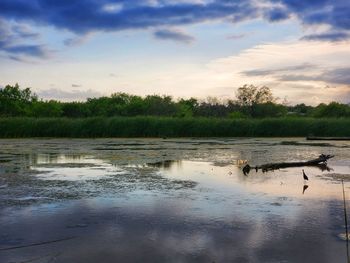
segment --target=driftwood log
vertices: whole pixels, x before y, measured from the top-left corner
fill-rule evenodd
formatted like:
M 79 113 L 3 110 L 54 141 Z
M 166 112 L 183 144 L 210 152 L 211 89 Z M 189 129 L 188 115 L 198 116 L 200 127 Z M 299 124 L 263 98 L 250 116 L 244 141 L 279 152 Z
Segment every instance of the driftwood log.
M 311 160 L 307 161 L 295 162 L 291 162 L 273 163 L 265 164 L 258 166 L 253 167 L 248 164 L 244 166 L 242 170 L 245 175 L 249 174 L 249 173 L 251 169 L 255 169 L 257 173 L 259 169 L 261 169 L 263 173 L 264 172 L 275 170 L 283 168 L 296 167 L 310 166 L 314 166 L 318 167 L 322 170 L 330 170 L 330 169 L 327 165 L 327 161 L 335 156 L 333 155 L 327 155 L 321 154 L 318 158 Z

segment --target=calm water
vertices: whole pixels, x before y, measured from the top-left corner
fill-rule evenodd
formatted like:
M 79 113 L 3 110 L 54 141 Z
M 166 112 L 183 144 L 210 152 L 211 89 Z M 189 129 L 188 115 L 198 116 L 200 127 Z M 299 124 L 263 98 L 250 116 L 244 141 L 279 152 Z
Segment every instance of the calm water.
M 344 178 L 345 194 L 350 198 L 350 142 L 310 142 L 294 138 L 273 139 L 122 139 L 72 140 L 58 139 L 36 140 L 0 140 L 0 262 L 172 262 L 347 262 L 347 247 L 344 238 L 345 229 L 341 178 Z M 283 169 L 268 173 L 252 172 L 246 177 L 241 171 L 239 160 L 248 160 L 249 164 L 256 165 L 273 162 L 294 161 L 316 158 L 320 153 L 336 155 L 328 162 L 329 170 L 308 167 L 304 168 L 310 180 L 305 187 L 300 168 Z

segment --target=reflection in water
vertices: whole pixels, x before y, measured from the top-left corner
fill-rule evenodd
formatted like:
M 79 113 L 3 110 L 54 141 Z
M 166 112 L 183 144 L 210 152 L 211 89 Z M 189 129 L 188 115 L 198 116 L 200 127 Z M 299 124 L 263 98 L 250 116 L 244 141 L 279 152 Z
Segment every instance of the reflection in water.
M 166 169 L 170 169 L 174 164 L 181 165 L 181 160 L 162 160 L 164 161 L 160 161 L 146 164 L 149 165 L 147 166 L 161 168 Z
M 326 171 L 331 172 L 329 171 L 333 171 L 333 168 L 330 167 L 326 164 L 320 164 L 319 166 L 318 164 L 318 168 L 323 172 Z
M 0 262 L 210 262 L 346 262 L 348 246 L 339 237 L 339 233 L 344 233 L 343 198 L 339 179 L 347 175 L 350 156 L 349 146 L 337 141 L 335 146 L 327 145 L 327 151 L 338 157 L 329 163 L 334 169 L 333 173 L 319 167 L 308 167 L 307 172 L 311 182 L 305 185 L 299 168 L 286 168 L 267 173 L 257 172 L 244 176 L 235 160 L 256 160 L 257 163 L 295 161 L 310 159 L 326 151 L 322 145 L 304 145 L 301 140 L 296 145 L 275 139 L 249 139 L 199 140 L 193 139 L 141 140 L 102 139 L 98 140 L 0 140 L 0 160 L 7 160 L 0 163 Z M 7 250 L 1 248 L 18 247 L 45 242 L 44 244 L 31 247 Z M 345 180 L 345 193 L 349 190 Z M 46 243 L 54 240 L 62 242 Z
M 302 193 L 304 194 L 306 190 L 306 188 L 307 190 L 309 186 L 305 184 L 304 184 Z
M 169 200 L 165 200 L 163 204 L 135 206 L 131 208 L 120 204 L 116 207 L 98 207 L 92 203 L 74 202 L 48 213 L 46 207 L 39 207 L 39 211 L 27 210 L 17 215 L 20 217 L 2 216 L 1 224 L 7 219 L 11 219 L 11 224 L 2 232 L 2 236 L 7 236 L 7 240 L 1 242 L 1 247 L 14 246 L 18 244 L 29 244 L 47 240 L 64 239 L 73 235 L 78 238 L 50 244 L 28 248 L 0 252 L 1 262 L 20 262 L 32 258 L 59 253 L 55 262 L 208 262 L 341 262 L 345 256 L 343 244 L 339 242 L 334 242 L 331 231 L 325 229 L 323 225 L 336 226 L 338 222 L 329 217 L 330 203 L 323 207 L 324 215 L 320 217 L 315 209 L 310 209 L 303 207 L 297 220 L 290 220 L 267 212 L 261 223 L 257 218 L 246 218 L 240 215 L 237 210 L 231 210 L 231 218 L 215 218 L 214 216 L 202 218 L 183 210 L 181 206 Z M 40 226 L 34 232 L 32 226 Z

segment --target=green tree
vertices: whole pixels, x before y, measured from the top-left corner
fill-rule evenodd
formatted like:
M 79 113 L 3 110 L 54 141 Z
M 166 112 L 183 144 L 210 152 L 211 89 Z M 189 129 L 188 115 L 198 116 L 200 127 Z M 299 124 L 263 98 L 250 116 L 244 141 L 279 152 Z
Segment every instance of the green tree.
M 29 110 L 32 103 L 38 101 L 37 95 L 32 92 L 30 88 L 20 89 L 19 85 L 15 84 L 14 86 L 8 85 L 1 89 L 0 90 L 0 114 L 7 116 L 22 116 L 28 114 Z
M 61 108 L 62 114 L 64 117 L 79 118 L 91 116 L 89 110 L 87 106 L 87 103 L 81 102 L 67 102 L 65 103 L 61 103 Z
M 287 114 L 287 107 L 283 105 L 279 104 L 271 103 L 273 102 L 267 102 L 269 103 L 264 103 L 252 105 L 252 117 L 258 118 L 273 117 L 281 117 Z
M 163 95 L 164 96 L 154 95 L 149 95 L 144 99 L 145 107 L 145 115 L 167 116 L 172 116 L 176 115 L 176 105 L 171 96 L 167 96 Z
M 303 103 L 300 104 L 296 104 L 298 105 L 288 107 L 290 112 L 290 114 L 295 114 L 301 116 L 309 116 L 311 113 L 314 107 L 306 105 Z
M 62 107 L 62 103 L 59 102 L 54 100 L 49 100 L 51 101 L 37 101 L 33 103 L 30 109 L 30 113 L 28 115 L 35 117 L 59 117 L 63 114 Z
M 342 117 L 349 117 L 350 115 L 350 107 L 347 105 L 335 102 L 332 102 L 327 105 L 322 103 L 317 106 L 314 110 L 313 113 L 314 117 L 333 117 L 337 118 Z
M 189 98 L 191 99 L 180 99 L 177 103 L 177 111 L 176 116 L 179 117 L 192 117 L 196 108 L 197 106 L 198 108 L 198 103 L 197 99 L 193 98 Z

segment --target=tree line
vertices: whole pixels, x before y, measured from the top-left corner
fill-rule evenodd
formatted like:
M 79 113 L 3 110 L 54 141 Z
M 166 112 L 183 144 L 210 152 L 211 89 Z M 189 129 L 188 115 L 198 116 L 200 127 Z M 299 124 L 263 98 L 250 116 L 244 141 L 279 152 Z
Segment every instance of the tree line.
M 232 100 L 221 101 L 215 97 L 210 97 L 205 100 L 201 101 L 195 98 L 183 99 L 174 100 L 171 96 L 149 95 L 144 97 L 122 93 L 115 93 L 110 96 L 105 96 L 97 98 L 89 98 L 85 101 L 81 102 L 63 102 L 55 100 L 45 100 L 41 99 L 29 88 L 21 89 L 17 83 L 15 86 L 8 85 L 0 89 L 0 116 L 5 117 L 57 117 L 80 118 L 88 117 L 137 116 L 157 116 L 178 117 L 182 118 L 191 117 L 201 117 L 234 118 L 240 119 L 245 118 L 259 118 L 292 116 L 305 117 L 331 118 L 350 117 L 350 105 L 333 102 L 326 104 L 320 104 L 314 107 L 303 104 L 298 104 L 293 106 L 277 103 L 277 101 L 268 87 L 257 87 L 253 85 L 245 85 L 237 89 L 236 99 Z

